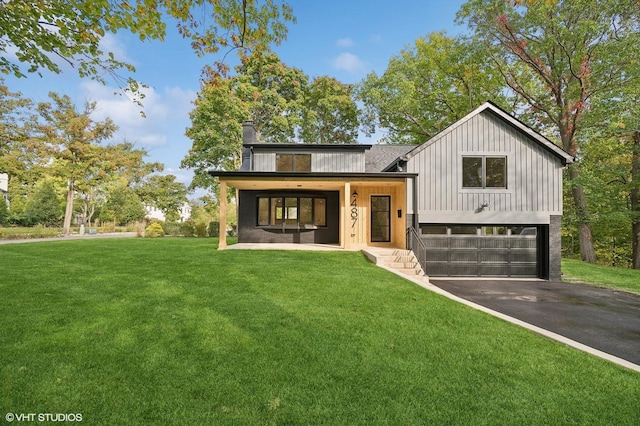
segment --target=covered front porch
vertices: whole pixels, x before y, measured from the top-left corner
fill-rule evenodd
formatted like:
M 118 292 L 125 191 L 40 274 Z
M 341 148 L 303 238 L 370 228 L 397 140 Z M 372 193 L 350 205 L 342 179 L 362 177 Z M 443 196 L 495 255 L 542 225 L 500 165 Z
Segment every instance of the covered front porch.
M 410 176 L 386 173 L 374 176 L 362 174 L 347 176 L 289 176 L 249 173 L 218 173 L 220 180 L 218 199 L 220 210 L 220 249 L 226 248 L 227 210 L 227 191 L 229 187 L 236 190 L 237 197 L 239 244 L 286 243 L 311 243 L 315 241 L 344 250 L 357 250 L 364 247 L 383 247 L 404 249 L 406 245 L 407 211 L 407 182 Z M 314 240 L 314 233 L 320 236 Z

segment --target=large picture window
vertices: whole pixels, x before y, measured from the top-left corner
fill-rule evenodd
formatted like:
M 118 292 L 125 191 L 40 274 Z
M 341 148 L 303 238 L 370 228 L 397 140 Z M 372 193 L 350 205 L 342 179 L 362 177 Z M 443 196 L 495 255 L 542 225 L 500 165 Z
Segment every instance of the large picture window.
M 276 171 L 281 172 L 311 172 L 311 154 L 276 154 Z
M 269 197 L 258 197 L 257 202 L 258 211 L 257 214 L 257 226 L 266 226 L 289 227 L 293 228 L 300 227 L 322 227 L 326 226 L 326 207 L 327 203 L 326 198 L 315 197 L 293 196 L 273 196 Z
M 466 156 L 462 158 L 462 184 L 463 188 L 507 188 L 507 159 L 503 156 Z

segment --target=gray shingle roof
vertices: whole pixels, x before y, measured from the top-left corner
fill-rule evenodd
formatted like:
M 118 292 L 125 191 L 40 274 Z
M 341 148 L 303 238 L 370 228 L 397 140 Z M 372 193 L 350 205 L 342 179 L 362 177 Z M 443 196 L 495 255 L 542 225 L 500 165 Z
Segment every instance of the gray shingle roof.
M 370 150 L 365 152 L 365 172 L 375 173 L 376 172 L 381 172 L 398 158 L 405 155 L 416 147 L 416 145 L 396 145 L 376 144 L 371 146 Z

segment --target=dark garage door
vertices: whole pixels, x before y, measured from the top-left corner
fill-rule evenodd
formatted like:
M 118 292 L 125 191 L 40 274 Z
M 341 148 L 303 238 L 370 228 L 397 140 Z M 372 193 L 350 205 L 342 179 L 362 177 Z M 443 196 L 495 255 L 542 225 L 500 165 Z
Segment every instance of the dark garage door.
M 432 276 L 453 276 L 522 277 L 538 277 L 537 252 L 537 236 L 524 234 L 501 235 L 423 235 L 422 238 L 426 246 L 427 275 Z

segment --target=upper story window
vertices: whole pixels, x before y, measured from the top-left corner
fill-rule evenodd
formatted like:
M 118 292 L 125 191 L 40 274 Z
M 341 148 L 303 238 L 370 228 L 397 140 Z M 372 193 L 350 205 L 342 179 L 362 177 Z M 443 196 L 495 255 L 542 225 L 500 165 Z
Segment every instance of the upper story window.
M 466 156 L 462 158 L 462 188 L 507 188 L 507 160 L 505 156 Z
M 311 172 L 311 154 L 276 154 L 276 171 L 281 172 Z

